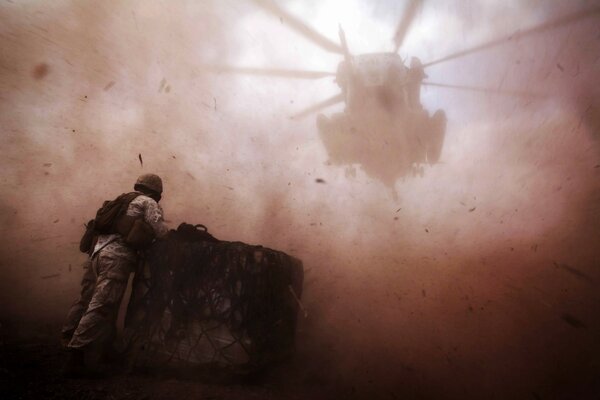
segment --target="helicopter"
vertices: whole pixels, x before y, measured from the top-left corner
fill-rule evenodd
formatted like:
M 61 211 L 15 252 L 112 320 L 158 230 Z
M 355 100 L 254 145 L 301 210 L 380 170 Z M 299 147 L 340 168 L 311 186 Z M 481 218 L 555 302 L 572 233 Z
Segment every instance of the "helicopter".
M 398 54 L 403 42 L 423 4 L 423 0 L 408 0 L 393 37 L 394 51 L 377 53 L 350 54 L 343 28 L 339 26 L 339 44 L 324 36 L 270 0 L 252 0 L 256 5 L 278 18 L 288 26 L 325 51 L 340 54 L 343 58 L 339 63 L 336 72 L 268 69 L 214 65 L 204 67 L 212 72 L 238 73 L 262 76 L 301 79 L 320 79 L 333 76 L 341 92 L 290 117 L 295 120 L 317 112 L 327 107 L 343 102 L 345 106 L 344 110 L 329 116 L 319 112 L 316 121 L 319 136 L 328 156 L 326 165 L 347 166 L 347 175 L 355 175 L 354 165 L 359 165 L 368 176 L 393 189 L 398 179 L 408 176 L 424 176 L 424 165 L 432 165 L 440 162 L 446 133 L 447 118 L 444 110 L 438 109 L 432 115 L 421 103 L 420 94 L 422 86 L 467 90 L 483 93 L 492 93 L 523 97 L 539 97 L 536 93 L 429 82 L 425 69 L 433 65 L 462 57 L 529 36 L 553 29 L 598 14 L 600 7 L 579 11 L 503 37 L 424 63 L 418 57 L 411 57 L 409 64 Z

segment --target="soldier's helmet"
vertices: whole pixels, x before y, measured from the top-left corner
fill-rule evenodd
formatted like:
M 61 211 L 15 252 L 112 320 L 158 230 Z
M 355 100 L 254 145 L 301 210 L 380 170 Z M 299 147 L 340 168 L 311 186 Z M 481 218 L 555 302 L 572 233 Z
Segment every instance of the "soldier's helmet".
M 158 175 L 152 174 L 142 174 L 137 180 L 134 186 L 134 189 L 138 189 L 139 186 L 142 186 L 159 194 L 161 194 L 163 190 L 162 179 Z

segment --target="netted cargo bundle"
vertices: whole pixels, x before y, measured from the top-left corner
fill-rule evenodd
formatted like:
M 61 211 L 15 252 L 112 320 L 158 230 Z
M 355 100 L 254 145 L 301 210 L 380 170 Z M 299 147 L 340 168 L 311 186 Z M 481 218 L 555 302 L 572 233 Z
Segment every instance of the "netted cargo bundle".
M 290 356 L 294 347 L 294 339 L 303 281 L 303 267 L 301 261 L 282 252 L 238 242 L 218 241 L 204 231 L 183 223 L 165 239 L 155 242 L 147 252 L 145 263 L 135 275 L 126 321 L 126 338 L 132 365 L 149 367 L 209 365 L 224 367 L 263 367 Z

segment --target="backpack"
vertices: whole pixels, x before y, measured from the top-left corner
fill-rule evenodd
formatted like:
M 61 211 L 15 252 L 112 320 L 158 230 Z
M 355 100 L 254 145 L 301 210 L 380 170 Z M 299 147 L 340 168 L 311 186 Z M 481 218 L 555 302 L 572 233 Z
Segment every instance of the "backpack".
M 117 224 L 119 217 L 124 216 L 131 201 L 138 197 L 140 193 L 133 192 L 122 194 L 112 201 L 105 201 L 102 206 L 97 212 L 94 221 L 94 228 L 98 233 L 106 234 L 117 233 Z
M 105 201 L 102 206 L 97 212 L 95 218 L 91 220 L 85 225 L 86 229 L 80 241 L 80 251 L 86 253 L 90 254 L 94 247 L 96 238 L 98 234 L 107 234 L 120 233 L 128 244 L 136 248 L 141 248 L 149 244 L 153 238 L 153 232 L 151 227 L 140 218 L 134 217 L 127 217 L 125 214 L 131 201 L 138 197 L 141 193 L 131 192 L 122 194 L 115 199 L 110 201 Z
M 207 227 L 201 224 L 194 225 L 185 223 L 181 223 L 175 232 L 175 236 L 183 241 L 190 242 L 210 242 L 215 243 L 220 241 L 209 233 Z
M 80 241 L 79 248 L 82 253 L 86 253 L 91 254 L 91 250 L 95 247 L 95 244 L 97 236 L 95 229 L 94 230 L 95 220 L 93 219 L 87 222 L 88 223 L 84 225 L 85 229 L 84 233 Z

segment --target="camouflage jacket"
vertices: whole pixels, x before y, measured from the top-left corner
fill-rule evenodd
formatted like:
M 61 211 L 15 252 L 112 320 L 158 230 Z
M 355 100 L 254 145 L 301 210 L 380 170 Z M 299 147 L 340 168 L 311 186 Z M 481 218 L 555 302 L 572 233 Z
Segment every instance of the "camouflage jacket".
M 125 215 L 136 217 L 143 217 L 146 222 L 151 225 L 157 237 L 162 237 L 169 231 L 164 221 L 163 211 L 160 205 L 153 199 L 143 194 L 141 194 L 130 203 Z M 126 258 L 132 261 L 136 259 L 137 254 L 136 250 L 128 246 L 124 241 L 123 237 L 119 233 L 113 234 L 103 234 L 98 236 L 98 239 L 93 251 L 92 257 L 101 250 L 112 253 L 120 257 Z

